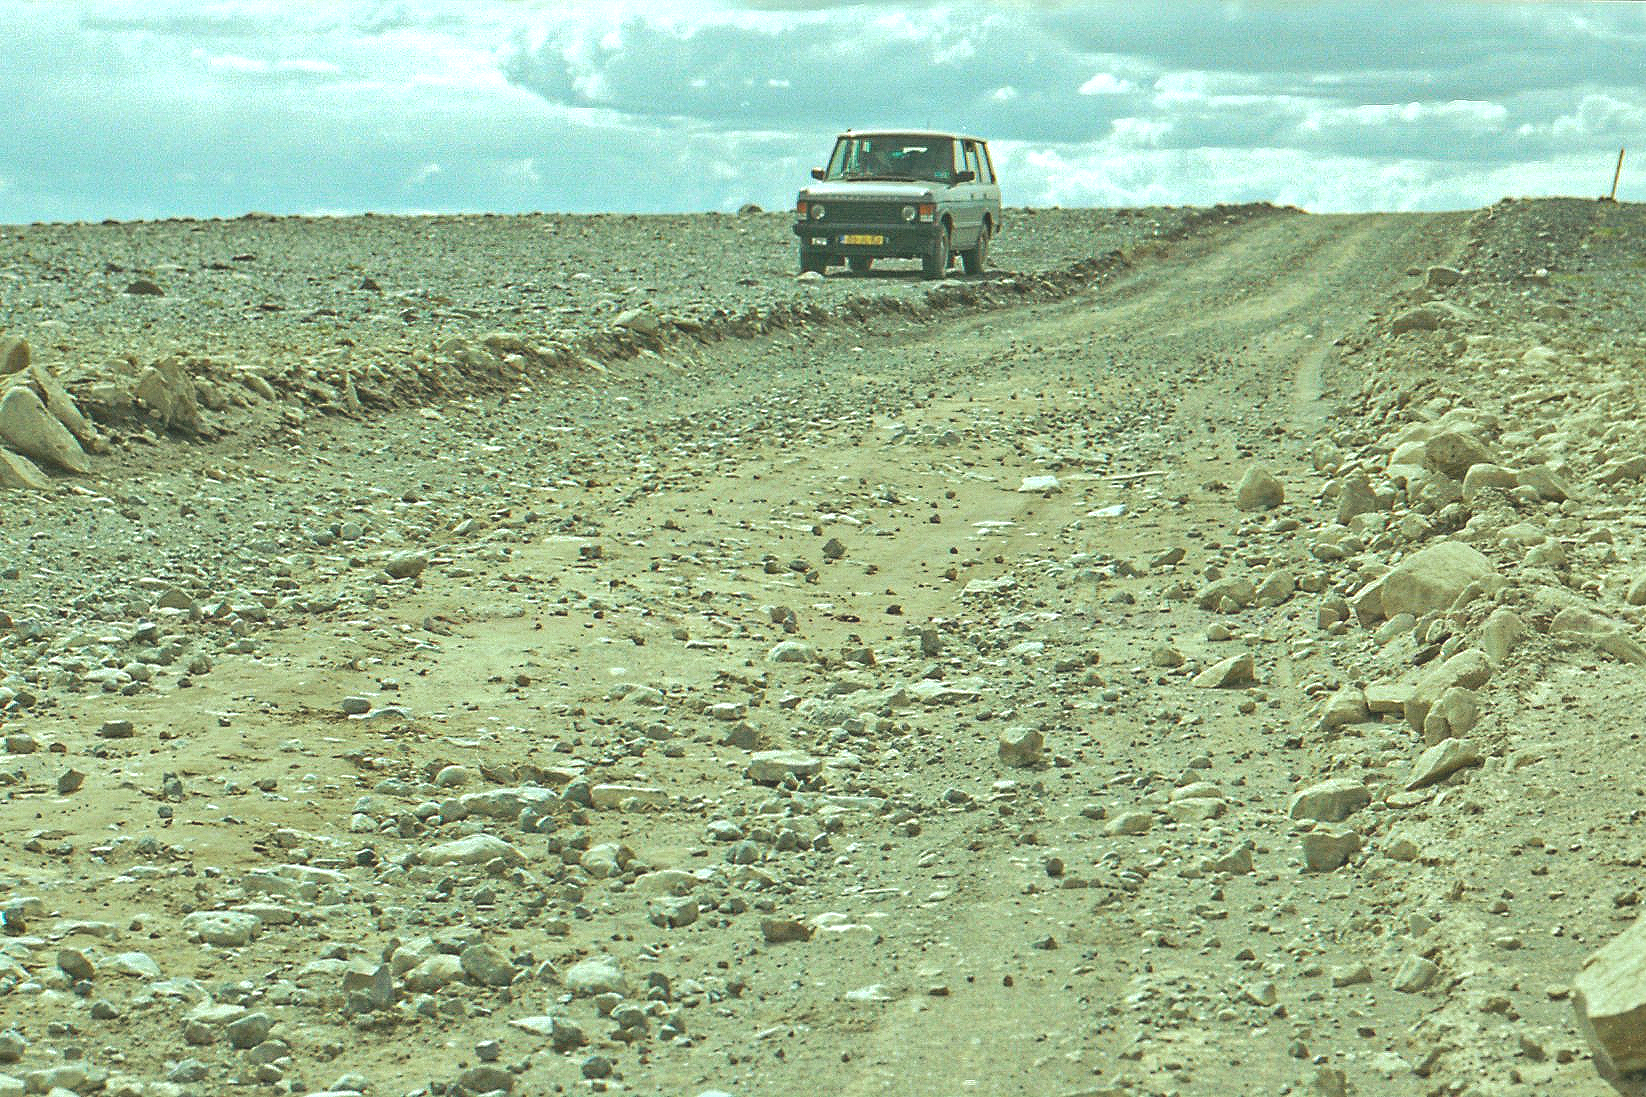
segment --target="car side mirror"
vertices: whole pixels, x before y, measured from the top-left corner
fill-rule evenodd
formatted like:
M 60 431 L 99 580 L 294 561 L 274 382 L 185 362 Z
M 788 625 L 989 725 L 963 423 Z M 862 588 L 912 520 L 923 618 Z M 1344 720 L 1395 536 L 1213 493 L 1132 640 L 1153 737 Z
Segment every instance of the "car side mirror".
M 809 172 L 812 178 L 820 181 L 826 179 L 826 169 L 822 168 L 814 168 Z
M 954 178 L 956 183 L 964 183 L 973 181 L 976 177 L 976 173 L 970 170 L 963 170 L 956 173 Z

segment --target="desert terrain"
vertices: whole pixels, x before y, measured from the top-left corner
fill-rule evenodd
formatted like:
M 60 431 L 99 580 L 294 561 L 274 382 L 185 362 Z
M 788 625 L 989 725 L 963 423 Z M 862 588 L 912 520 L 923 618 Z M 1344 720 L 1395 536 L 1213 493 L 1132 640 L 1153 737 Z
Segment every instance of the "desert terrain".
M 910 263 L 799 280 L 787 215 L 276 218 L 0 227 L 0 459 L 0 1094 L 537 1094 L 1148 1097 L 1535 1097 L 1613 1093 L 1593 1052 L 1632 1040 L 1592 1020 L 1631 990 L 1629 955 L 1584 963 L 1633 924 L 1641 899 L 1646 562 L 1646 216 L 1633 205 L 1550 198 L 1453 213 L 1314 215 L 1288 209 L 1010 210 L 984 276 L 924 283 Z

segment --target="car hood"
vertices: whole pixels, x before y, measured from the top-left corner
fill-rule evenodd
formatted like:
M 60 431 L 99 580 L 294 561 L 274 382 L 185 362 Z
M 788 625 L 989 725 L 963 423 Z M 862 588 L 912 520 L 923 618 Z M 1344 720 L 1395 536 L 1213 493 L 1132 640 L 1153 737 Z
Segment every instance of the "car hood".
M 820 182 L 802 189 L 799 194 L 801 198 L 826 200 L 853 199 L 891 201 L 911 201 L 931 197 L 933 190 L 932 184 L 920 182 L 898 181 L 843 181 L 839 182 Z

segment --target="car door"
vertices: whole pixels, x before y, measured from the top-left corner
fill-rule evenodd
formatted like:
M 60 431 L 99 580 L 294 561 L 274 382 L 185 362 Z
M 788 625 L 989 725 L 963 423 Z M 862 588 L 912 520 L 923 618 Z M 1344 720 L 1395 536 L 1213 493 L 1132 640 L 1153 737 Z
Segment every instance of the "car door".
M 977 157 L 980 167 L 978 195 L 982 215 L 991 218 L 992 233 L 999 233 L 1001 226 L 1001 201 L 1000 190 L 986 142 L 976 142 Z
M 981 215 L 976 198 L 976 179 L 965 182 L 955 182 L 951 187 L 951 200 L 955 227 L 953 245 L 957 249 L 969 248 L 974 245 L 981 222 Z M 957 139 L 952 141 L 954 170 L 957 174 L 971 169 L 965 142 Z

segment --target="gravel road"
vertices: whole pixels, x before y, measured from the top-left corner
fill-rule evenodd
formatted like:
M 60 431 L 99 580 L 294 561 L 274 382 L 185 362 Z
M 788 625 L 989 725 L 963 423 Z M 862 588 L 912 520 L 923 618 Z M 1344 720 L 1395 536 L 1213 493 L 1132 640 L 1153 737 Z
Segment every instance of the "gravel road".
M 988 277 L 929 286 L 910 275 L 794 281 L 781 217 L 359 219 L 24 227 L 0 326 L 28 339 L 96 422 L 90 475 L 51 474 L 51 491 L 0 491 L 0 838 L 8 874 L 0 955 L 0 1071 L 34 1092 L 219 1093 L 1056 1094 L 1599 1094 L 1581 965 L 1633 921 L 1641 685 L 1643 431 L 1637 208 L 1572 200 L 1455 213 L 1316 216 L 1272 209 L 1017 212 Z M 338 337 L 361 369 L 355 401 L 314 360 Z

